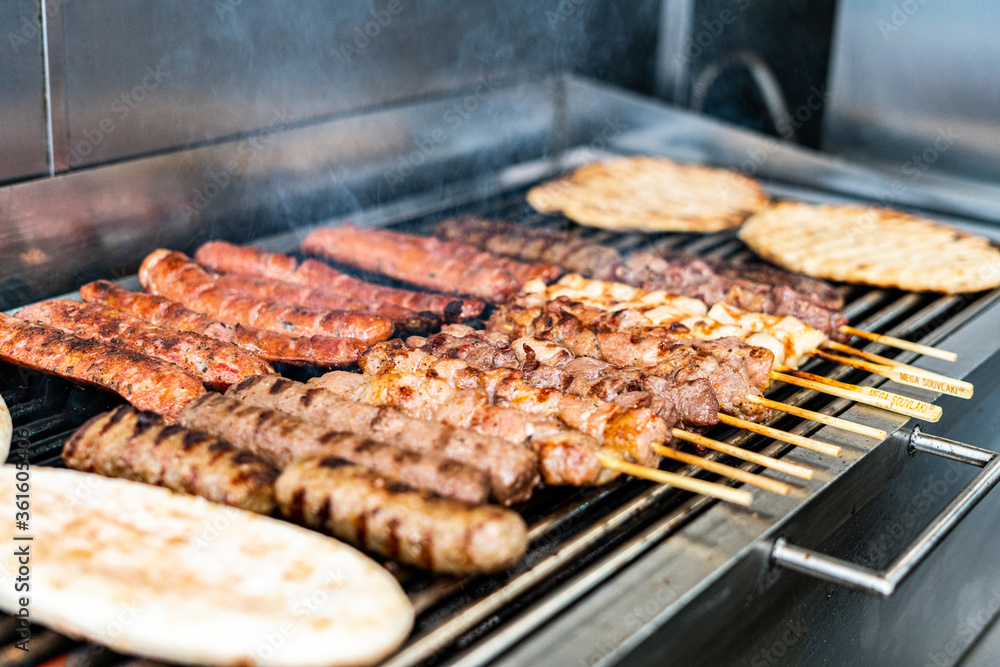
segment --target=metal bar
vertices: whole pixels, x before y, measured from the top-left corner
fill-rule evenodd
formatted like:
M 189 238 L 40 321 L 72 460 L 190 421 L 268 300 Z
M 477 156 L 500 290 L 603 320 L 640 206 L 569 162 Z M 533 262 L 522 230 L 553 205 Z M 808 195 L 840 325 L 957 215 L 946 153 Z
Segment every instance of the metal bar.
M 890 595 L 1000 481 L 1000 454 L 931 435 L 923 434 L 918 427 L 911 432 L 909 446 L 915 451 L 921 451 L 984 468 L 963 489 L 893 561 L 886 569 L 879 571 L 842 560 L 823 553 L 789 544 L 783 537 L 776 540 L 771 552 L 771 562 L 807 575 L 885 598 Z

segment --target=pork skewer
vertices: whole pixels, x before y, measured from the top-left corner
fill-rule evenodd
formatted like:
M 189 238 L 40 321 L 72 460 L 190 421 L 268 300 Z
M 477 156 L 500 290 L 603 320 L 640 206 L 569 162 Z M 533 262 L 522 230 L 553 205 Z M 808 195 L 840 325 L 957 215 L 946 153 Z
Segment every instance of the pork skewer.
M 274 372 L 266 362 L 236 346 L 193 333 L 177 332 L 151 325 L 142 320 L 110 307 L 71 300 L 52 300 L 31 305 L 18 312 L 16 318 L 59 329 L 77 337 L 94 340 L 173 363 L 214 389 L 224 389 L 248 377 Z
M 310 259 L 299 262 L 291 256 L 268 252 L 259 248 L 237 245 L 221 241 L 212 241 L 201 246 L 195 254 L 195 261 L 211 271 L 262 277 L 308 287 L 324 293 L 350 294 L 353 298 L 372 304 L 398 306 L 416 312 L 428 311 L 442 316 L 450 322 L 473 318 L 481 314 L 486 302 L 476 297 L 465 297 L 400 289 L 366 282 L 343 273 L 319 261 Z
M 536 455 L 523 446 L 461 428 L 457 428 L 431 421 L 415 419 L 392 407 L 379 407 L 339 398 L 330 391 L 285 379 L 277 375 L 264 375 L 250 378 L 230 388 L 227 395 L 249 404 L 276 410 L 341 431 L 349 432 L 397 446 L 408 451 L 433 454 L 477 468 L 490 476 L 492 498 L 507 505 L 526 500 L 540 480 Z
M 280 470 L 299 458 L 315 455 L 343 458 L 390 479 L 402 481 L 416 488 L 473 504 L 483 504 L 489 496 L 490 484 L 485 473 L 460 463 L 427 453 L 416 453 L 349 433 L 345 433 L 273 410 L 246 404 L 233 398 L 216 394 L 207 394 L 185 406 L 178 417 L 178 422 L 188 428 L 213 434 L 257 455 Z
M 175 331 L 196 333 L 224 342 L 231 343 L 268 361 L 299 365 L 308 364 L 320 366 L 345 366 L 355 363 L 367 346 L 356 339 L 319 336 L 293 337 L 285 334 L 236 325 L 232 326 L 195 312 L 167 298 L 139 292 L 131 292 L 110 281 L 97 281 L 83 285 L 79 291 L 85 302 L 102 304 L 133 315 L 155 326 L 161 326 Z
M 468 245 L 385 230 L 360 229 L 349 225 L 314 230 L 302 242 L 302 251 L 321 256 L 341 263 L 384 274 L 402 281 L 441 291 L 469 294 L 499 303 L 516 293 L 525 282 L 533 279 L 554 280 L 562 271 L 557 266 L 531 265 L 481 252 Z
M 361 340 L 369 344 L 389 338 L 393 332 L 393 325 L 388 319 L 372 314 L 347 311 L 334 311 L 296 307 L 272 301 L 262 301 L 235 291 L 219 288 L 208 273 L 181 253 L 160 249 L 149 254 L 139 268 L 139 279 L 145 289 L 152 293 L 172 299 L 192 309 L 231 324 L 239 324 L 294 335 L 320 335 Z
M 97 386 L 119 394 L 138 409 L 152 411 L 172 420 L 185 405 L 205 394 L 206 390 L 200 381 L 174 365 L 160 360 L 100 342 L 78 338 L 54 328 L 30 324 L 18 318 L 0 313 L 0 360 L 59 376 L 75 382 Z
M 207 434 L 189 431 L 177 425 L 167 426 L 156 413 L 138 411 L 128 406 L 120 406 L 114 410 L 96 416 L 79 427 L 63 447 L 62 458 L 70 468 L 162 486 L 174 491 L 201 496 L 213 501 L 267 515 L 275 509 L 274 487 L 277 471 L 263 460 L 250 452 L 238 450 L 229 442 Z

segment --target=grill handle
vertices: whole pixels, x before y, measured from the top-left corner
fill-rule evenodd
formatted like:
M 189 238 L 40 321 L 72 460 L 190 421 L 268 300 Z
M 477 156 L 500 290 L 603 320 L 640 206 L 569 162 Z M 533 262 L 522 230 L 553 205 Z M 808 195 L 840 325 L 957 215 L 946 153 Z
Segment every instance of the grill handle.
M 828 581 L 884 598 L 889 597 L 897 587 L 925 559 L 1000 480 L 1000 453 L 990 451 L 921 432 L 919 426 L 913 426 L 907 447 L 910 453 L 924 452 L 983 468 L 907 547 L 884 570 L 876 570 L 791 544 L 784 538 L 777 539 L 769 557 L 772 563 Z

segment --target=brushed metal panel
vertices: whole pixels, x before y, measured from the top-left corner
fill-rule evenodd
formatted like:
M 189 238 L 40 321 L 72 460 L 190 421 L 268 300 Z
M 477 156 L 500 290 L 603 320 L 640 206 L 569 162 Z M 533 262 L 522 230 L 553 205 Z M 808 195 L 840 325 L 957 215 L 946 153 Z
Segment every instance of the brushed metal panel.
M 1000 50 L 1000 6 L 990 2 L 929 3 L 922 0 L 847 0 L 840 2 L 831 65 L 831 95 L 826 112 L 824 149 L 857 159 L 887 163 L 909 181 L 919 182 L 927 175 L 938 173 L 955 174 L 984 181 L 1000 181 L 1000 165 L 995 158 L 1000 152 Z
M 490 82 L 587 63 L 590 54 L 608 51 L 606 45 L 591 46 L 583 38 L 595 7 L 563 0 L 527 3 L 516 0 L 476 3 L 453 0 L 417 4 L 408 0 L 300 1 L 293 5 L 275 0 L 224 0 L 151 3 L 140 0 L 99 0 L 64 5 L 70 167 L 78 167 L 215 140 L 274 126 L 300 123 L 323 117 L 452 90 L 469 90 Z
M 39 0 L 11 0 L 0 3 L 0 182 L 45 174 L 47 169 L 46 136 L 46 112 L 45 108 L 41 10 Z

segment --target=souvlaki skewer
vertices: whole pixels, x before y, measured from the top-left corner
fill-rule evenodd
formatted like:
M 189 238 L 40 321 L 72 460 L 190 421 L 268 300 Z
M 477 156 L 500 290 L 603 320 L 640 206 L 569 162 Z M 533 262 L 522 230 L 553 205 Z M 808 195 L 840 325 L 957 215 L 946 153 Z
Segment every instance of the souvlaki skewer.
M 740 338 L 750 344 L 770 349 L 775 355 L 774 370 L 796 369 L 809 357 L 816 356 L 873 372 L 903 384 L 970 399 L 974 390 L 971 384 L 910 366 L 890 363 L 866 364 L 822 351 L 822 347 L 864 356 L 862 352 L 827 338 L 825 334 L 793 317 L 746 311 L 727 303 L 717 303 L 708 308 L 699 300 L 674 296 L 661 291 L 648 291 L 618 283 L 588 279 L 576 274 L 571 274 L 550 286 L 534 280 L 526 284 L 524 293 L 537 295 L 549 301 L 562 298 L 613 314 L 593 317 L 593 323 L 606 330 L 646 329 L 665 326 L 674 336 L 680 333 L 709 340 L 731 336 Z M 587 312 L 576 306 L 567 306 L 578 316 Z

